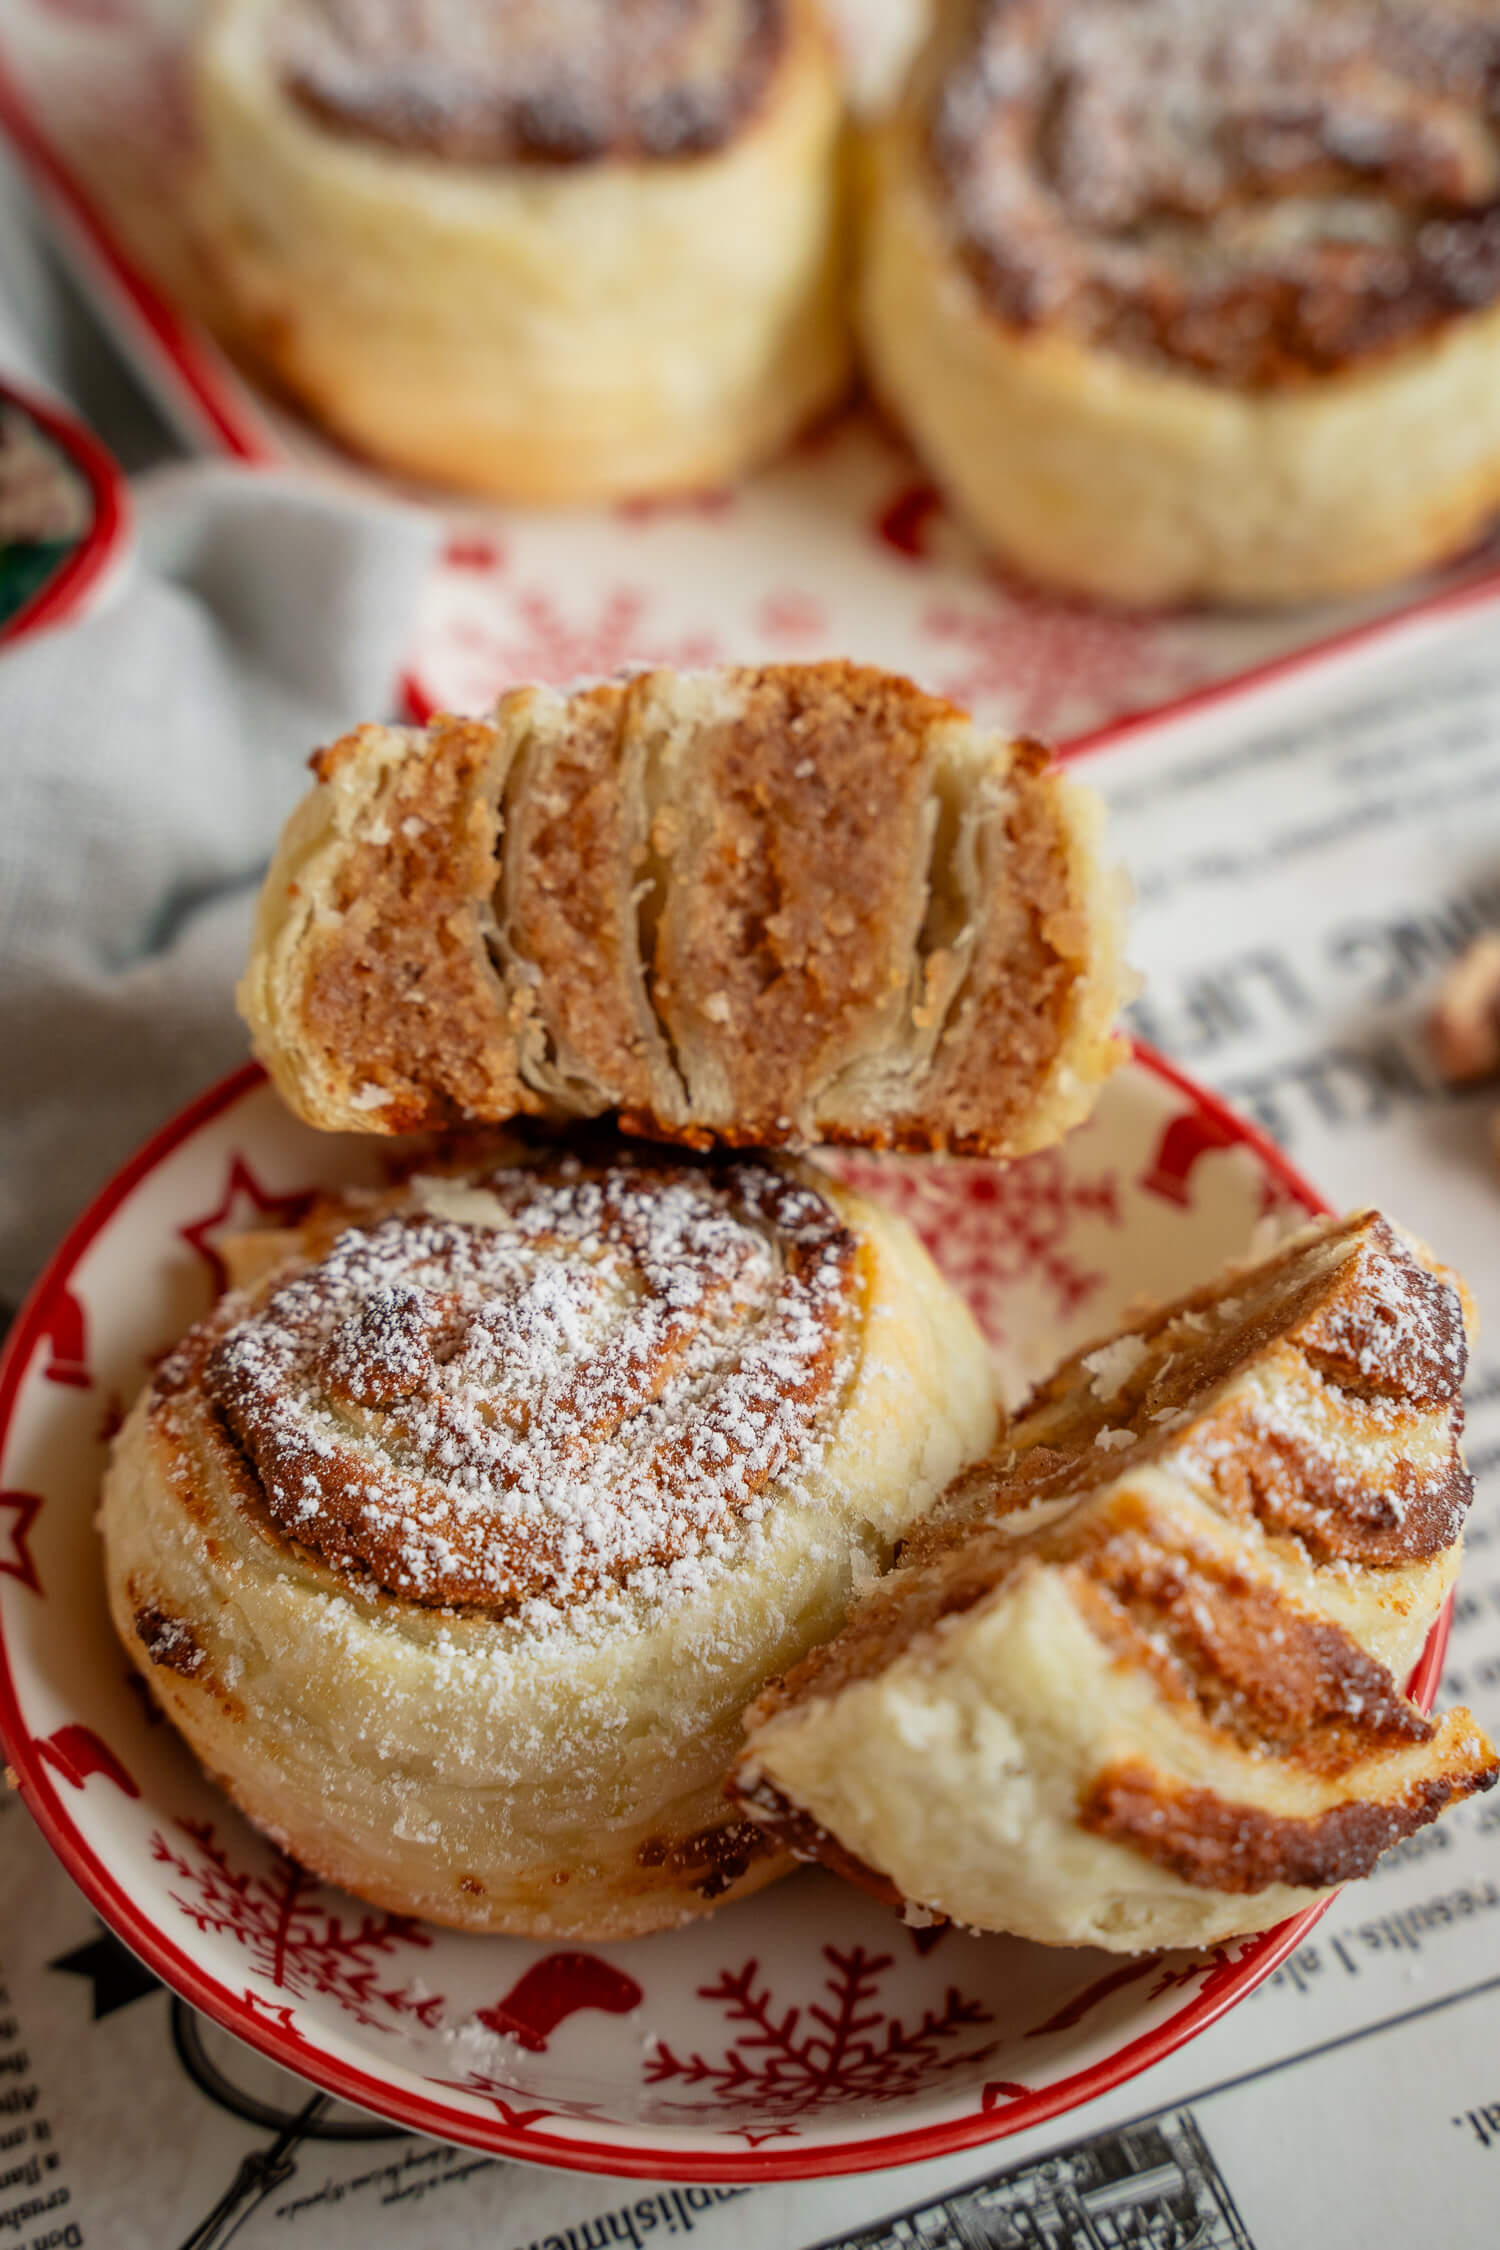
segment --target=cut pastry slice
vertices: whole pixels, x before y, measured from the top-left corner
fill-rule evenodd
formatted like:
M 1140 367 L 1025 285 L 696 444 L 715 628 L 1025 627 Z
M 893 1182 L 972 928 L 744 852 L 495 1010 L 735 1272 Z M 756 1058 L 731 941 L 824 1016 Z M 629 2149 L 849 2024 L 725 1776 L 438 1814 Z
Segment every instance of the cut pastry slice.
M 1455 1574 L 1471 1485 L 1458 1448 L 1466 1339 L 1460 1285 L 1376 1213 L 1307 1228 L 1261 1265 L 1240 1269 L 1060 1368 L 985 1462 L 958 1478 L 834 1641 L 814 1652 L 754 1706 L 731 1792 L 780 1840 L 891 1897 L 979 1928 L 1127 1951 L 1209 1943 L 1270 1925 L 1373 1866 L 1380 1852 L 1498 1776 L 1497 1754 L 1465 1709 L 1429 1720 L 1401 1689 Z
M 642 675 L 575 691 L 514 690 L 487 721 L 439 718 L 426 731 L 366 726 L 317 756 L 318 785 L 291 818 L 266 881 L 242 1003 L 259 1052 L 291 1106 L 318 1127 L 387 1132 L 528 1113 L 572 1118 L 617 1110 L 632 1129 L 674 1140 L 762 1145 L 819 1139 L 1012 1156 L 1048 1144 L 1084 1115 L 1124 1049 L 1111 1028 L 1122 993 L 1121 882 L 1099 866 L 1097 801 L 1057 774 L 1041 747 L 978 727 L 958 708 L 882 671 L 828 663 Z

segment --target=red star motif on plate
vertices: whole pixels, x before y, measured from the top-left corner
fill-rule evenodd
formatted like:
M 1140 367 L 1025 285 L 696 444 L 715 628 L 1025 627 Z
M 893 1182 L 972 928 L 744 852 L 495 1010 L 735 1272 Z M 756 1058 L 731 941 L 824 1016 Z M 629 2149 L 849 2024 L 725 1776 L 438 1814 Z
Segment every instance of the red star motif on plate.
M 278 1225 L 293 1225 L 305 1212 L 313 1198 L 311 1189 L 280 1194 L 263 1188 L 242 1155 L 237 1152 L 231 1157 L 224 1191 L 218 1204 L 202 1217 L 179 1227 L 178 1233 L 209 1266 L 217 1294 L 228 1286 L 228 1271 L 217 1246 L 219 1237 L 242 1232 L 264 1219 Z
M 42 1506 L 41 1496 L 18 1491 L 0 1491 L 0 1539 L 8 1540 L 9 1553 L 4 1544 L 0 1544 L 0 1573 L 13 1577 L 39 1595 L 43 1592 L 40 1579 L 27 1543 L 27 1535 Z M 7 1525 L 4 1520 L 8 1513 L 12 1520 Z
M 294 2012 L 290 2004 L 270 2003 L 250 1988 L 242 1988 L 241 1999 L 253 2016 L 270 2023 L 301 2043 L 302 2037 L 293 2020 Z
M 478 2095 L 491 2103 L 505 2125 L 515 2131 L 531 2131 L 541 2120 L 560 2114 L 574 2115 L 585 2118 L 594 2114 L 595 2104 L 568 2105 L 564 2113 L 541 2107 L 517 2108 L 506 2097 L 513 2094 L 526 2098 L 526 2090 L 478 2071 L 472 2071 L 462 2078 L 435 2079 L 430 2082 L 441 2087 Z
M 1019 2082 L 995 2080 L 985 2082 L 982 2089 L 981 2102 L 981 2112 L 987 2114 L 1010 2102 L 1028 2097 L 1032 2089 Z

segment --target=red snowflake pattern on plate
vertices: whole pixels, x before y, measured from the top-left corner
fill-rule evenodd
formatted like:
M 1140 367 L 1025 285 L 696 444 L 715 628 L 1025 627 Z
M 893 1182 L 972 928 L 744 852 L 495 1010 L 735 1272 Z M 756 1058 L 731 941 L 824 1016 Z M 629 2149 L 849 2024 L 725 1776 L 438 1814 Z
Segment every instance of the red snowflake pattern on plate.
M 952 2046 L 964 2033 L 993 2024 L 989 2008 L 949 1985 L 940 2008 L 927 2008 L 910 2028 L 881 2005 L 878 1987 L 894 1956 L 826 1945 L 821 1950 L 831 1972 L 823 1981 L 828 2000 L 781 2008 L 754 1958 L 697 1990 L 700 1999 L 720 2007 L 737 2032 L 723 2057 L 712 2061 L 696 2051 L 680 2058 L 663 2038 L 646 2066 L 646 2083 L 696 2089 L 699 2100 L 666 2105 L 685 2116 L 700 2116 L 705 2108 L 728 2108 L 745 2121 L 730 2128 L 751 2145 L 796 2134 L 799 2120 L 837 2107 L 899 2101 L 932 2086 L 962 2065 L 980 2065 L 996 2051 L 994 2039 L 977 2046 Z
M 708 630 L 673 633 L 650 621 L 650 596 L 638 587 L 618 586 L 600 596 L 592 617 L 569 616 L 551 590 L 531 585 L 513 589 L 490 589 L 487 607 L 455 618 L 449 629 L 451 701 L 465 709 L 483 710 L 500 693 L 512 686 L 535 682 L 558 684 L 612 674 L 628 666 L 654 664 L 690 669 L 716 664 L 721 654 L 717 636 Z
M 1089 1984 L 1043 2021 L 1028 2028 L 1026 2039 L 1055 2037 L 1072 2030 L 1117 1993 L 1149 1977 L 1154 1979 L 1146 1996 L 1148 2005 L 1167 1993 L 1197 1985 L 1201 1996 L 1211 1996 L 1231 1977 L 1243 1959 L 1258 1945 L 1260 1939 L 1253 1937 L 1222 1945 L 1188 1958 L 1150 1954 L 1128 1959 Z
M 1017 730 L 1061 737 L 1095 722 L 1100 709 L 1118 713 L 1164 701 L 1196 680 L 1200 667 L 1174 639 L 1170 620 L 1128 614 L 1063 599 L 994 573 L 985 606 L 974 609 L 951 599 L 929 604 L 920 621 L 927 638 L 956 653 L 951 669 L 934 662 L 935 684 L 950 698 L 981 716 L 998 709 Z
M 1117 1175 L 1113 1170 L 1078 1179 L 1061 1151 L 1051 1150 L 1005 1166 L 956 1161 L 950 1165 L 903 1166 L 899 1160 L 842 1155 L 829 1163 L 838 1176 L 896 1210 L 914 1228 L 948 1280 L 961 1291 L 991 1343 L 1006 1342 L 1004 1299 L 1022 1279 L 1041 1281 L 1061 1318 L 1071 1315 L 1096 1291 L 1105 1276 L 1083 1265 L 1070 1247 L 1069 1236 L 1076 1220 L 1089 1217 L 1119 1228 L 1122 1222 Z
M 1254 1935 L 1215 1946 L 1209 1951 L 1173 1965 L 1167 1962 L 1158 1962 L 1159 1973 L 1147 1996 L 1148 2002 L 1157 2000 L 1167 1992 L 1197 1987 L 1199 1997 L 1211 1997 L 1232 1980 L 1240 1964 L 1257 1949 L 1260 1939 Z
M 98 1578 L 61 1540 L 42 1553 L 54 1626 L 38 1636 L 12 1532 L 27 1512 L 13 1492 L 0 1521 L 0 1713 L 7 1753 L 50 1840 L 101 1912 L 171 1986 L 275 2061 L 408 2127 L 532 2162 L 657 2179 L 784 2180 L 953 2153 L 1042 2122 L 1171 2052 L 1305 1940 L 1311 1914 L 1223 1959 L 1155 1958 L 1113 1993 L 1086 1993 L 1108 1964 L 1057 1957 L 1024 1970 L 951 1931 L 908 1932 L 820 1877 L 743 1902 L 733 1920 L 632 1949 L 603 1980 L 576 1956 L 414 1927 L 322 1888 L 185 1785 L 151 1726 L 157 1717 L 134 1673 L 112 1707 L 58 1706 L 53 1651 L 94 1618 Z M 943 1184 L 928 1221 L 951 1227 L 950 1268 L 974 1261 L 966 1236 L 991 1236 L 994 1266 L 1016 1274 L 1005 1316 L 1022 1359 L 1034 1341 L 1073 1341 L 1140 1277 L 1139 1251 L 1173 1236 L 1173 1273 L 1258 1231 L 1254 1175 L 1295 1190 L 1271 1149 L 1248 1140 L 1249 1181 L 1212 1160 L 1194 1171 L 1187 1201 L 1142 1192 L 1167 1123 L 1187 1108 L 1222 1121 L 1222 1112 L 1144 1052 L 1107 1088 L 1097 1121 L 1062 1144 L 1063 1165 L 913 1164 L 843 1151 L 843 1167 L 880 1193 L 883 1167 Z M 20 1320 L 0 1382 L 0 1437 L 11 1397 L 77 1436 L 46 1491 L 46 1511 L 93 1507 L 115 1319 L 166 1334 L 183 1295 L 182 1234 L 231 1178 L 236 1154 L 277 1187 L 380 1177 L 371 1157 L 292 1130 L 259 1072 L 248 1068 L 202 1097 L 123 1173 L 81 1225 Z M 90 1267 L 85 1300 L 102 1355 L 91 1392 L 48 1383 L 42 1332 L 98 1243 L 131 1250 Z M 60 1723 L 98 1722 L 140 1779 L 138 1801 L 88 1773 L 78 1787 L 37 1744 L 44 1737 L 82 1774 L 80 1738 L 54 1740 Z M 1094 1283 L 1078 1317 L 1056 1313 Z
M 788 588 L 768 593 L 761 601 L 755 615 L 756 626 L 769 640 L 788 643 L 816 642 L 829 636 L 828 615 L 825 603 L 814 594 Z
M 366 1910 L 352 1928 L 332 1906 L 322 1885 L 291 1859 L 278 1852 L 265 1873 L 236 1870 L 212 1823 L 180 1819 L 176 1824 L 192 1849 L 173 1844 L 158 1830 L 151 1836 L 151 1856 L 191 1890 L 191 1897 L 173 1890 L 170 1897 L 201 1933 L 229 1938 L 248 1950 L 255 1973 L 294 1999 L 312 1995 L 333 2000 L 363 2027 L 393 2031 L 404 2018 L 434 2029 L 442 2016 L 443 1997 L 379 1982 L 401 1947 L 429 1948 L 432 1936 L 411 1917 Z

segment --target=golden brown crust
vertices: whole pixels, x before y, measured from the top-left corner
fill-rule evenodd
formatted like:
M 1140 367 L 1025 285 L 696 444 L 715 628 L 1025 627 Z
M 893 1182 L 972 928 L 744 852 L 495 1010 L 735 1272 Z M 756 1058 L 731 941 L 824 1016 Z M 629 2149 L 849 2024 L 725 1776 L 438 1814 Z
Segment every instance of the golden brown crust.
M 1121 1510 L 1109 1526 L 1099 1526 L 1094 1545 L 1067 1568 L 1073 1597 L 1099 1639 L 1125 1664 L 1150 1673 L 1163 1694 L 1183 1705 L 1195 1704 L 1207 1722 L 1258 1754 L 1276 1756 L 1325 1776 L 1346 1774 L 1378 1747 L 1431 1742 L 1434 1727 L 1401 1692 L 1391 1674 L 1340 1628 L 1293 1608 L 1277 1590 L 1211 1548 L 1174 1542 L 1170 1529 L 1143 1512 L 1135 1523 Z
M 557 165 L 687 158 L 715 151 L 741 129 L 762 99 L 788 36 L 785 0 L 479 0 L 460 9 L 414 9 L 408 0 L 281 0 L 272 36 L 274 60 L 287 92 L 325 127 L 390 148 L 456 163 Z
M 932 58 L 929 149 L 968 269 L 997 317 L 1022 332 L 1053 324 L 1084 343 L 1240 389 L 1272 390 L 1375 361 L 1500 298 L 1500 23 L 1458 0 L 1264 0 L 1252 11 L 1225 0 L 953 0 Z
M 924 1110 L 944 1122 L 937 1142 L 921 1115 L 903 1119 L 895 1130 L 898 1146 L 945 1146 L 955 1153 L 980 1154 L 1023 1131 L 1028 1082 L 1056 1059 L 1067 1039 L 1067 1011 L 1081 968 L 1081 926 L 1069 920 L 1075 892 L 1065 836 L 1044 783 L 1052 762 L 1046 746 L 1025 738 L 1018 742 L 1012 769 L 1014 795 L 1002 819 L 987 822 L 977 840 L 981 879 L 993 893 L 1013 901 L 1011 912 L 989 916 L 979 933 L 972 964 L 938 1048 Z
M 1192 1885 L 1235 1896 L 1251 1895 L 1277 1883 L 1318 1891 L 1369 1875 L 1382 1852 L 1434 1820 L 1448 1805 L 1493 1785 L 1497 1774 L 1493 1757 L 1476 1738 L 1467 1712 L 1455 1712 L 1444 1724 L 1445 1740 L 1436 1751 L 1452 1760 L 1454 1769 L 1412 1782 L 1389 1803 L 1345 1802 L 1307 1819 L 1270 1814 L 1252 1805 L 1224 1801 L 1209 1790 L 1186 1787 L 1139 1763 L 1125 1763 L 1101 1771 L 1079 1807 L 1079 1823 L 1086 1831 L 1119 1842 Z
M 1130 1473 L 1179 1464 L 1218 1512 L 1295 1543 L 1311 1563 L 1394 1572 L 1446 1553 L 1458 1539 L 1474 1487 L 1459 1450 L 1466 1351 L 1462 1299 L 1450 1274 L 1428 1268 L 1382 1215 L 1364 1212 L 1322 1230 L 1316 1260 L 1300 1234 L 1254 1271 L 1254 1297 L 1234 1298 L 1238 1280 L 1208 1284 L 1161 1308 L 1128 1334 L 1141 1341 L 1140 1357 L 1107 1395 L 1094 1384 L 1089 1364 L 1107 1344 L 1077 1352 L 1031 1395 L 990 1459 L 964 1472 L 941 1503 L 903 1542 L 900 1574 L 874 1590 L 839 1641 L 814 1651 L 766 1704 L 767 1712 L 808 1693 L 827 1694 L 870 1674 L 943 1621 L 982 1600 L 1032 1553 L 1083 1569 L 1108 1589 L 1121 1525 L 1134 1537 L 1144 1520 L 1128 1494 L 1100 1525 L 1081 1508 L 1022 1542 L 1008 1523 L 1036 1504 L 1086 1500 Z M 1421 1461 L 1391 1456 L 1389 1439 L 1415 1433 L 1422 1412 L 1431 1444 Z M 1260 1386 L 1247 1393 L 1237 1380 L 1270 1358 L 1282 1411 Z M 1297 1411 L 1309 1397 L 1337 1417 L 1318 1430 Z M 1357 1381 L 1331 1391 L 1324 1370 L 1331 1362 Z M 1128 1431 L 1128 1457 L 1098 1436 Z M 1387 1446 L 1362 1462 L 1362 1453 L 1384 1437 Z M 1397 1402 L 1404 1427 L 1378 1401 Z
M 637 1847 L 635 1858 L 644 1870 L 665 1870 L 691 1887 L 707 1903 L 713 1903 L 738 1886 L 757 1864 L 779 1855 L 777 1841 L 755 1822 L 733 1818 L 714 1823 L 692 1834 L 670 1839 L 651 1836 Z

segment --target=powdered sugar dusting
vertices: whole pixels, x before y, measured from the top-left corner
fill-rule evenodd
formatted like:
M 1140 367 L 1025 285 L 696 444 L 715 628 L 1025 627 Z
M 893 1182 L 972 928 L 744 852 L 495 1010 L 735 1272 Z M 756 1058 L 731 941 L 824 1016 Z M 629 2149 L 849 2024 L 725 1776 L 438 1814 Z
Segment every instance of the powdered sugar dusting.
M 1180 1456 L 1188 1473 L 1224 1492 L 1245 1494 L 1268 1527 L 1294 1533 L 1320 1561 L 1388 1565 L 1419 1560 L 1447 1549 L 1460 1535 L 1473 1488 L 1458 1448 L 1466 1354 L 1462 1304 L 1451 1277 L 1426 1265 L 1387 1220 L 1367 1219 L 1352 1249 L 1309 1313 L 1287 1333 L 1307 1364 L 1296 1382 L 1279 1377 L 1273 1363 L 1247 1382 L 1238 1414 L 1196 1422 Z
M 765 86 L 784 31 L 784 0 L 490 0 L 426 0 L 416 9 L 406 0 L 282 0 L 273 33 L 275 59 L 294 95 L 328 123 L 406 148 L 467 163 L 586 162 L 609 156 L 678 157 L 712 149 L 732 133 Z
M 1110 1341 L 1083 1357 L 1081 1364 L 1090 1374 L 1092 1395 L 1104 1403 L 1117 1396 L 1131 1376 L 1147 1357 L 1148 1347 L 1144 1338 L 1137 1333 L 1129 1332 Z
M 1424 1265 L 1397 1231 L 1382 1221 L 1376 1240 L 1362 1243 L 1353 1286 L 1332 1299 L 1306 1333 L 1306 1345 L 1338 1380 L 1379 1393 L 1408 1395 L 1427 1404 L 1456 1400 L 1467 1370 L 1467 1344 L 1461 1299 L 1451 1278 Z
M 425 1603 L 524 1613 L 533 1625 L 586 1597 L 656 1593 L 700 1584 L 772 1494 L 798 1490 L 819 1457 L 845 1383 L 855 1242 L 821 1194 L 763 1163 L 594 1165 L 569 1157 L 438 1183 L 415 1182 L 397 1211 L 340 1233 L 325 1257 L 230 1324 L 208 1359 L 205 1382 L 254 1466 L 276 1524 L 338 1568 Z
M 951 191 L 964 243 L 1004 316 L 1024 323 L 1052 319 L 1138 358 L 1163 357 L 1238 383 L 1275 383 L 1387 347 L 1500 295 L 1500 19 L 1463 0 L 1152 0 L 981 0 L 975 37 L 942 90 L 932 148 Z

